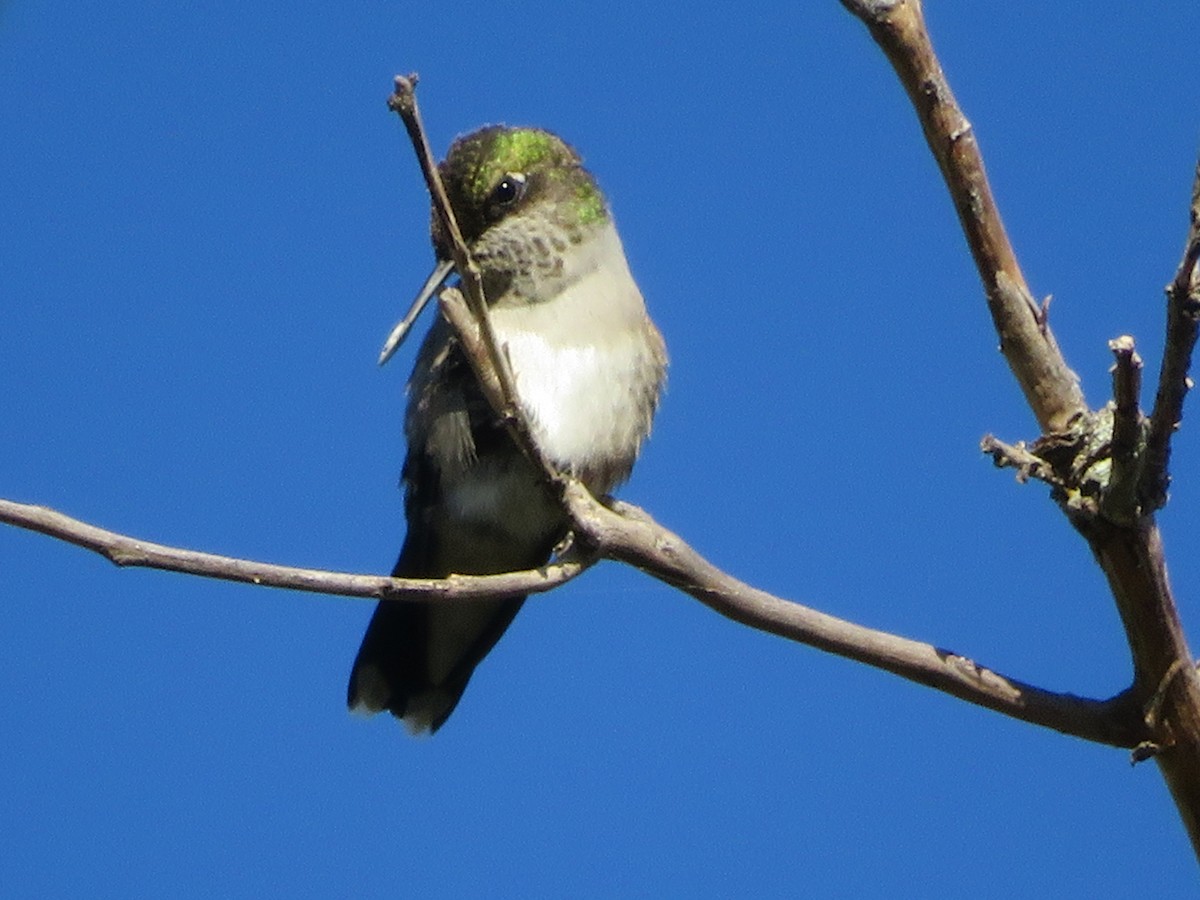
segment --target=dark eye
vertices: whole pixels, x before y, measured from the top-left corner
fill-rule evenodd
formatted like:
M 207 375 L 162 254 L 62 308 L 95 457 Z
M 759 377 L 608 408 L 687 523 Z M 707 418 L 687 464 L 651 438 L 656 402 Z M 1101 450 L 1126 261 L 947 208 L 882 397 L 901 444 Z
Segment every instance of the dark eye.
M 493 190 L 491 200 L 497 205 L 503 207 L 511 206 L 522 196 L 526 182 L 526 176 L 521 173 L 507 173 Z

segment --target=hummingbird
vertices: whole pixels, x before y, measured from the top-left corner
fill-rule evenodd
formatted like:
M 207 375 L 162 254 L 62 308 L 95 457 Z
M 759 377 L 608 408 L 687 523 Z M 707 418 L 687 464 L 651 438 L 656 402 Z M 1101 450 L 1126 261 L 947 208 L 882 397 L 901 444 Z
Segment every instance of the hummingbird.
M 460 229 L 479 270 L 494 332 L 513 372 L 517 395 L 540 450 L 559 469 L 580 479 L 595 496 L 606 496 L 628 477 L 651 427 L 666 374 L 667 352 L 631 273 L 608 203 L 577 152 L 556 135 L 540 129 L 488 126 L 456 139 L 438 169 Z M 534 568 L 545 564 L 570 527 L 562 508 L 489 405 L 449 324 L 439 315 L 423 341 L 409 382 L 405 426 L 407 454 L 403 469 L 407 534 L 392 575 L 437 578 L 455 574 L 490 574 Z M 387 709 L 415 734 L 436 732 L 454 711 L 474 671 L 518 614 L 525 597 L 460 604 L 383 601 L 376 607 L 351 670 L 347 705 L 370 715 Z M 379 363 L 391 357 L 424 305 L 455 272 L 447 233 L 435 210 L 430 228 L 436 263 L 409 312 L 386 341 Z

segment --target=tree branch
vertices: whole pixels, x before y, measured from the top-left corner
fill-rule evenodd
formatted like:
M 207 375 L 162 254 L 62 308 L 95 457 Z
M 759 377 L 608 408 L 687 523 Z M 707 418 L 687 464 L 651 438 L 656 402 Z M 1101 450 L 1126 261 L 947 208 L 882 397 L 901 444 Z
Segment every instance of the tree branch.
M 574 525 L 576 550 L 540 570 L 491 576 L 452 576 L 444 580 L 396 579 L 295 569 L 176 549 L 121 536 L 42 508 L 0 500 L 0 521 L 90 548 L 120 565 L 137 565 L 258 584 L 355 596 L 453 602 L 545 591 L 574 577 L 598 558 L 618 559 L 686 592 L 723 615 L 743 624 L 874 666 L 1008 716 L 1090 740 L 1155 754 L 1198 851 L 1200 838 L 1200 688 L 1170 592 L 1159 535 L 1150 515 L 1140 514 L 1132 525 L 1097 515 L 1071 519 L 1088 540 L 1109 581 L 1129 639 L 1136 674 L 1132 688 L 1104 701 L 1047 691 L 1004 676 L 950 651 L 841 620 L 755 589 L 718 570 L 646 514 L 622 503 L 610 508 L 544 462 L 523 416 L 507 361 L 491 329 L 479 274 L 457 228 L 418 116 L 413 77 L 397 79 L 392 106 L 403 118 L 452 248 L 466 298 L 451 288 L 441 295 L 443 313 L 454 326 L 482 384 L 520 446 L 536 460 L 560 495 Z M 971 126 L 956 104 L 926 32 L 918 0 L 841 0 L 844 6 L 863 20 L 893 65 L 917 111 L 925 136 L 942 172 L 979 272 L 1002 350 L 1043 431 L 1060 436 L 1087 430 L 1090 416 L 1076 378 L 1063 360 L 1046 320 L 1046 308 L 1034 302 L 1001 221 Z M 1180 418 L 1200 302 L 1194 271 L 1200 248 L 1196 233 L 1198 199 L 1193 195 L 1192 228 L 1180 271 L 1169 288 L 1168 346 L 1150 431 L 1157 441 L 1149 458 L 1163 498 L 1170 436 Z M 1040 454 L 993 440 L 987 447 L 999 463 L 1015 465 L 1019 472 L 1069 487 L 1060 470 Z M 1137 414 L 1131 347 L 1128 358 L 1118 356 L 1118 404 L 1125 418 L 1121 466 L 1129 467 L 1129 397 Z
M 672 533 L 657 525 L 648 515 L 623 503 L 614 511 L 592 497 L 581 484 L 558 473 L 544 463 L 523 416 L 504 355 L 491 331 L 478 273 L 460 236 L 421 127 L 413 92 L 416 77 L 398 78 L 392 107 L 402 115 L 425 175 L 435 208 L 451 236 L 466 298 L 454 288 L 441 292 L 441 311 L 455 329 L 490 401 L 558 488 L 575 528 L 576 544 L 587 550 L 587 561 L 600 556 L 624 561 L 688 593 L 735 621 L 885 670 L 1003 714 L 1089 740 L 1130 748 L 1146 743 L 1148 734 L 1134 696 L 1129 690 L 1105 701 L 1047 691 L 1000 675 L 959 654 L 930 645 L 856 625 L 759 591 L 719 571 Z M 455 576 L 442 582 L 321 573 L 180 551 L 105 532 L 50 511 L 6 502 L 0 505 L 0 520 L 46 533 L 100 552 L 122 565 L 141 565 L 262 584 L 353 595 L 444 602 L 482 595 L 495 596 L 545 590 L 576 575 L 588 562 L 563 560 L 538 571 L 495 576 Z
M 1188 376 L 1200 318 L 1200 276 L 1197 272 L 1197 263 L 1200 258 L 1200 161 L 1193 179 L 1189 229 L 1182 258 L 1174 277 L 1165 290 L 1168 302 L 1165 347 L 1147 441 L 1141 493 L 1148 510 L 1165 506 L 1170 479 L 1169 470 L 1170 442 L 1182 419 L 1184 399 L 1192 384 Z
M 578 576 L 595 562 L 596 557 L 576 550 L 536 570 L 483 576 L 455 574 L 444 579 L 417 579 L 341 573 L 277 565 L 183 549 L 145 541 L 96 527 L 48 508 L 0 499 L 0 522 L 36 532 L 85 548 L 104 556 L 119 567 L 144 567 L 270 587 L 383 600 L 397 599 L 448 602 L 467 602 L 546 592 Z
M 622 503 L 610 510 L 572 483 L 565 492 L 574 518 L 603 556 L 624 561 L 685 592 L 726 617 L 751 627 L 878 668 L 959 698 L 1021 720 L 1093 741 L 1128 748 L 1145 741 L 1146 734 L 1135 699 L 1127 692 L 1103 701 L 1047 691 L 992 671 L 965 656 L 936 646 L 855 624 L 756 589 L 715 568 L 675 534 L 659 525 L 645 512 Z
M 971 125 L 958 106 L 936 56 L 924 24 L 920 3 L 915 0 L 841 0 L 843 6 L 863 21 L 892 64 L 917 113 L 923 132 L 948 188 L 983 285 L 1001 349 L 1043 431 L 1066 432 L 1088 411 L 1076 375 L 1066 366 L 1046 319 L 1045 310 L 1034 302 L 1008 238 L 987 179 L 982 157 Z
M 1194 271 L 1200 251 L 1196 222 L 1200 219 L 1200 179 L 1193 188 L 1191 227 L 1183 261 L 1169 289 L 1168 340 L 1150 432 L 1149 448 L 1141 461 L 1151 502 L 1111 520 L 1089 492 L 1089 486 L 1112 487 L 1110 465 L 1106 481 L 1104 451 L 1111 460 L 1113 434 L 1104 434 L 1103 417 L 1090 415 L 1074 375 L 1065 364 L 1041 310 L 1033 302 L 1001 222 L 970 126 L 954 101 L 927 34 L 919 0 L 840 0 L 869 30 L 894 67 L 917 112 L 928 143 L 942 171 L 980 275 L 1002 350 L 1045 434 L 1033 447 L 1049 463 L 1062 487 L 1054 493 L 1072 523 L 1087 540 L 1108 581 L 1128 639 L 1135 676 L 1132 692 L 1142 706 L 1157 759 L 1198 857 L 1200 853 L 1200 685 L 1169 584 L 1161 540 L 1151 512 L 1164 501 L 1170 437 L 1180 419 L 1200 307 Z M 1118 418 L 1122 417 L 1119 452 L 1128 453 L 1132 358 L 1125 364 L 1118 358 Z M 1119 462 L 1127 475 L 1132 463 L 1127 457 Z M 996 459 L 1015 460 L 1004 452 Z M 1031 464 L 1018 471 L 1037 471 Z
M 1141 388 L 1142 361 L 1135 349 L 1134 338 L 1125 334 L 1108 343 L 1115 358 L 1113 369 L 1113 421 L 1111 443 L 1111 475 L 1101 500 L 1101 511 L 1105 518 L 1126 525 L 1134 524 L 1139 514 L 1137 495 L 1142 447 L 1142 418 L 1139 403 Z
M 541 569 L 488 576 L 454 575 L 442 580 L 392 578 L 287 567 L 164 546 L 101 529 L 46 508 L 0 499 L 0 522 L 41 533 L 99 553 L 119 566 L 145 567 L 259 585 L 348 596 L 435 602 L 461 602 L 549 591 L 580 574 L 598 558 L 618 559 L 686 592 L 728 619 L 870 665 L 1017 719 L 1104 744 L 1133 748 L 1149 739 L 1135 699 L 1128 691 L 1102 701 L 1047 691 L 991 671 L 960 654 L 844 621 L 751 587 L 716 569 L 680 539 L 638 508 L 623 503 L 610 510 L 577 482 L 569 481 L 563 494 L 585 545 Z

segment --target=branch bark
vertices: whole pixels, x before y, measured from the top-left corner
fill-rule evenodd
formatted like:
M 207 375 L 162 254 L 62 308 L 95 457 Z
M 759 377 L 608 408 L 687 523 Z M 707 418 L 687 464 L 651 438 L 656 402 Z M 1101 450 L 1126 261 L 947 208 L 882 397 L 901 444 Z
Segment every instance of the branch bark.
M 1142 707 L 1152 749 L 1198 856 L 1200 852 L 1200 687 L 1167 576 L 1161 539 L 1152 514 L 1165 500 L 1170 441 L 1180 419 L 1200 307 L 1195 271 L 1200 252 L 1200 169 L 1193 190 L 1190 228 L 1183 259 L 1168 292 L 1168 338 L 1147 447 L 1143 453 L 1133 440 L 1131 420 L 1137 417 L 1132 350 L 1119 347 L 1116 413 L 1106 416 L 1089 413 L 1076 379 L 1061 356 L 1042 309 L 1034 303 L 1002 225 L 970 125 L 956 105 L 929 39 L 919 0 L 840 0 L 868 29 L 893 66 L 915 109 L 930 148 L 940 167 L 980 275 L 1005 356 L 1045 434 L 1032 448 L 1054 475 L 1037 474 L 1054 485 L 1054 494 L 1073 525 L 1087 540 L 1113 594 L 1131 650 L 1135 679 L 1132 690 Z M 1144 503 L 1121 503 L 1124 485 L 1111 481 L 1114 438 L 1118 444 L 1120 474 L 1126 478 L 1131 468 L 1141 470 Z M 994 442 L 989 449 L 1001 460 L 1028 472 L 1036 471 Z M 1104 514 L 1114 506 L 1122 508 L 1119 517 Z
M 840 0 L 847 9 L 862 20 L 891 63 L 916 110 L 924 135 L 945 181 L 978 270 L 1003 353 L 1043 431 L 1067 432 L 1088 409 L 1076 375 L 1065 365 L 1047 321 L 1046 309 L 1034 301 L 1006 232 L 987 179 L 985 168 L 972 126 L 958 106 L 935 53 L 925 27 L 920 3 L 915 0 Z
M 1136 351 L 1133 337 L 1124 335 L 1108 342 L 1115 359 L 1113 370 L 1113 420 L 1111 442 L 1112 469 L 1108 486 L 1102 497 L 1101 513 L 1109 520 L 1128 525 L 1136 522 L 1139 513 L 1138 486 L 1141 462 L 1143 419 L 1140 410 L 1142 360 Z
M 388 102 L 389 108 L 401 118 L 417 158 L 432 201 L 434 211 L 441 221 L 448 237 L 456 271 L 460 277 L 463 291 L 444 290 L 438 298 L 441 310 L 466 348 L 469 362 L 489 402 L 517 445 L 542 473 L 546 486 L 561 498 L 562 476 L 540 451 L 523 411 L 506 353 L 496 338 L 483 289 L 481 272 L 472 257 L 461 232 L 435 162 L 421 118 L 416 96 L 417 73 L 394 78 L 394 90 Z
M 576 577 L 594 563 L 596 558 L 576 550 L 539 569 L 488 576 L 453 575 L 445 579 L 417 579 L 342 573 L 285 566 L 224 556 L 158 544 L 103 529 L 45 507 L 0 499 L 0 522 L 35 532 L 96 552 L 120 567 L 143 567 L 264 586 L 380 600 L 397 599 L 449 602 L 466 602 L 546 592 Z
M 1166 340 L 1154 408 L 1151 416 L 1141 493 L 1148 507 L 1155 509 L 1165 506 L 1170 479 L 1168 471 L 1171 439 L 1182 420 L 1184 400 L 1191 386 L 1188 376 L 1200 318 L 1200 278 L 1197 273 L 1197 263 L 1200 258 L 1200 163 L 1198 163 L 1193 181 L 1190 211 L 1190 225 L 1182 258 L 1174 277 L 1165 289 L 1168 303 Z
M 1088 740 L 1131 749 L 1149 740 L 1136 700 L 1128 690 L 1104 701 L 1049 691 L 1006 677 L 955 652 L 851 623 L 758 590 L 718 570 L 673 533 L 657 524 L 646 512 L 625 503 L 608 508 L 576 481 L 568 480 L 564 488 L 564 500 L 577 527 L 576 542 L 566 556 L 538 570 L 486 576 L 455 575 L 443 580 L 389 578 L 296 568 L 214 555 L 148 542 L 102 529 L 46 508 L 0 499 L 0 522 L 41 533 L 99 553 L 119 566 L 139 566 L 265 586 L 386 600 L 404 599 L 438 603 L 454 603 L 548 591 L 579 575 L 598 558 L 618 559 L 682 590 L 733 621 L 879 668 L 1005 715 Z
M 748 626 L 881 669 L 1008 716 L 1093 741 L 1123 747 L 1134 747 L 1148 739 L 1135 699 L 1128 691 L 1102 701 L 1047 691 L 997 673 L 960 654 L 933 645 L 855 624 L 756 589 L 718 569 L 698 554 L 677 535 L 662 527 L 643 511 L 620 502 L 613 510 L 597 502 L 577 482 L 567 486 L 565 497 L 577 525 L 604 557 L 624 561 L 696 598 L 720 614 Z

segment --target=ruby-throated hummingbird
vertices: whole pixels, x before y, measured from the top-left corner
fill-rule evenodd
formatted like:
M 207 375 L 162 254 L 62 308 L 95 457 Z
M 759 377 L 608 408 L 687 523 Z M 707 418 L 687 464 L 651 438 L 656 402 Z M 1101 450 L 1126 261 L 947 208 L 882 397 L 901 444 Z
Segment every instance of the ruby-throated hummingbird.
M 666 350 L 631 274 L 604 195 L 573 149 L 553 134 L 537 129 L 490 126 L 456 140 L 439 170 L 463 236 L 479 269 L 494 331 L 512 366 L 517 392 L 540 449 L 558 468 L 580 478 L 595 495 L 605 495 L 626 479 L 650 428 L 665 374 Z M 569 527 L 562 510 L 489 406 L 449 325 L 439 316 L 422 345 L 410 381 L 405 425 L 408 452 L 403 471 L 408 532 L 393 575 L 413 577 L 498 573 L 542 566 Z M 448 605 L 386 600 L 377 606 L 353 666 L 347 693 L 350 708 L 370 713 L 389 710 L 415 732 L 436 731 L 455 708 L 473 672 L 516 615 L 525 598 Z M 409 314 L 390 336 L 380 361 L 387 361 L 419 310 L 453 272 L 448 239 L 435 211 L 431 229 L 437 264 Z

